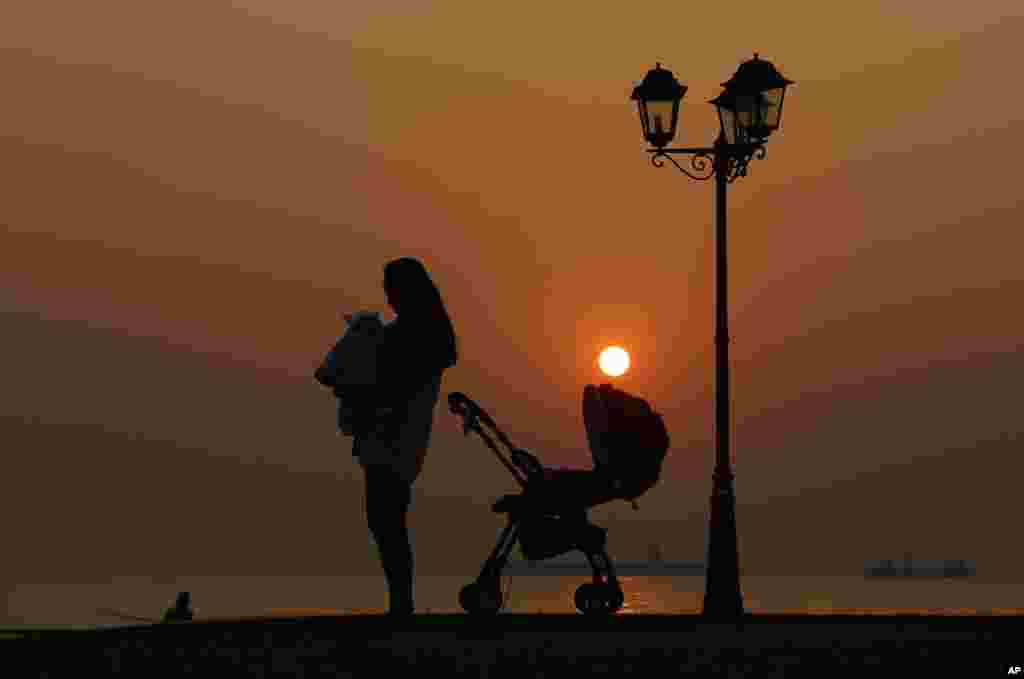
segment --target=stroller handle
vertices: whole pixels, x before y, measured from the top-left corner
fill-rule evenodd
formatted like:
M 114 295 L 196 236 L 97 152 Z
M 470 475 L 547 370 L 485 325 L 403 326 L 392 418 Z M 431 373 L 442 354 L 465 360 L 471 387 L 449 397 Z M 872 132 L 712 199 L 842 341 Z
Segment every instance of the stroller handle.
M 479 420 L 491 427 L 495 427 L 496 425 L 489 415 L 475 402 L 462 392 L 453 392 L 449 394 L 448 401 L 451 412 L 462 417 L 468 421 L 472 421 Z
M 469 405 L 473 403 L 466 395 L 460 392 L 453 392 L 449 394 L 448 399 L 449 407 L 452 413 L 458 415 L 466 415 Z
M 484 423 L 507 448 L 515 453 L 526 453 L 517 448 L 500 429 L 489 415 L 476 403 L 462 392 L 451 392 L 448 397 L 450 411 L 463 419 L 463 429 L 465 434 L 474 431 L 478 434 L 506 468 L 512 473 L 521 486 L 526 487 L 527 475 L 522 471 L 516 468 L 516 464 L 506 459 L 490 437 L 479 424 Z

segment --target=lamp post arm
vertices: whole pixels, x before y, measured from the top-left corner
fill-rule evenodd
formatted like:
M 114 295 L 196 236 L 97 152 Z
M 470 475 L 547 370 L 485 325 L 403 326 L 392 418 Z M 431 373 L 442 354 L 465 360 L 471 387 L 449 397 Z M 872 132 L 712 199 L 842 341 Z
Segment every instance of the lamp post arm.
M 734 183 L 738 177 L 746 176 L 750 158 L 763 159 L 766 155 L 766 146 L 762 143 L 740 144 L 727 144 L 720 142 L 713 147 L 673 148 L 658 148 L 645 150 L 651 155 L 651 161 L 654 166 L 659 168 L 664 166 L 663 157 L 668 159 L 678 170 L 695 180 L 703 181 L 711 178 L 724 167 L 727 183 Z M 691 155 L 690 165 L 693 172 L 686 169 L 674 159 L 672 155 Z M 720 155 L 725 157 L 723 163 L 715 160 Z
M 654 166 L 659 168 L 665 165 L 661 158 L 665 157 L 681 172 L 695 180 L 704 181 L 714 176 L 716 165 L 714 161 L 714 149 L 694 148 L 696 149 L 648 149 L 651 154 L 651 161 Z M 694 172 L 689 171 L 679 164 L 670 154 L 684 154 L 691 155 L 690 164 Z

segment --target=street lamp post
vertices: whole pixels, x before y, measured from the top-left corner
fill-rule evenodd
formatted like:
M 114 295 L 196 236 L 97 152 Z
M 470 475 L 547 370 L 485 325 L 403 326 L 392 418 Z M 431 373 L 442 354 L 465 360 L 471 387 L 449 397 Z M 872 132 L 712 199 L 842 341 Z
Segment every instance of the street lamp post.
M 633 91 L 631 98 L 637 102 L 644 139 L 654 147 L 650 149 L 652 165 L 663 167 L 665 157 L 679 170 L 696 181 L 715 178 L 716 246 L 716 297 L 715 320 L 716 374 L 716 454 L 710 512 L 703 615 L 720 619 L 735 619 L 743 616 L 744 608 L 739 582 L 739 566 L 733 475 L 729 454 L 729 381 L 727 287 L 727 240 L 726 235 L 727 185 L 746 174 L 750 158 L 764 159 L 767 137 L 779 127 L 785 88 L 794 82 L 784 78 L 769 61 L 760 60 L 756 53 L 753 59 L 741 64 L 734 76 L 724 84 L 722 94 L 709 102 L 717 107 L 721 129 L 713 146 L 706 148 L 665 148 L 676 134 L 680 101 L 688 88 L 658 64 Z M 690 155 L 690 171 L 678 163 L 672 155 Z

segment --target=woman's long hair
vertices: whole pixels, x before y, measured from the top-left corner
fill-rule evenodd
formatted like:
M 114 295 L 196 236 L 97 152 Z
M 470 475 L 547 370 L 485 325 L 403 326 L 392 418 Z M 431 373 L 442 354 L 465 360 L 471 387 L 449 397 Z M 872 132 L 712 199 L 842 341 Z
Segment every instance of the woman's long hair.
M 451 367 L 458 361 L 455 331 L 439 291 L 431 279 L 422 263 L 416 259 L 407 257 L 391 261 L 385 266 L 384 273 L 385 285 L 396 291 L 400 298 L 402 307 L 399 318 L 403 324 L 409 323 L 424 333 L 424 339 L 431 345 L 443 367 Z

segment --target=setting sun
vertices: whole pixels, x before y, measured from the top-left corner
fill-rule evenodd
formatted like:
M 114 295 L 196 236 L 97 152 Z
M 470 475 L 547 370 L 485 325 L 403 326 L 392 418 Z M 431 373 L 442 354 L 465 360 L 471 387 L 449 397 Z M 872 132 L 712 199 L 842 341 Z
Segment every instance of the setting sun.
M 628 369 L 630 361 L 628 353 L 624 349 L 614 346 L 605 349 L 600 355 L 599 362 L 600 369 L 607 375 L 614 377 L 622 376 Z

